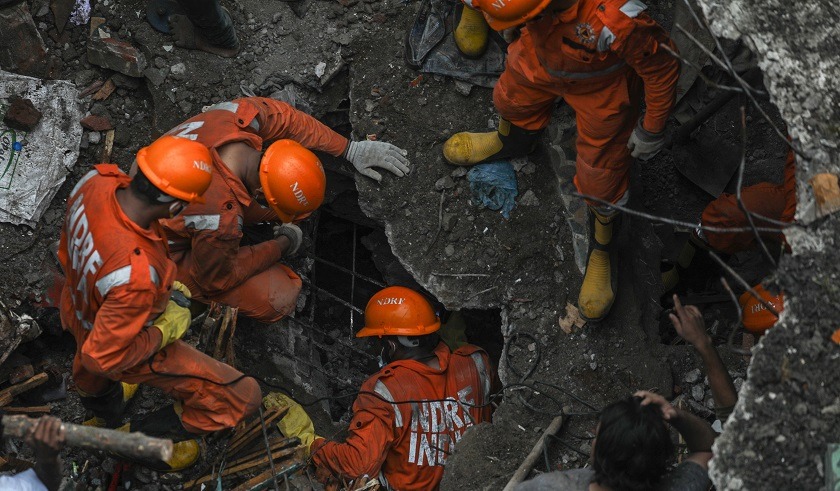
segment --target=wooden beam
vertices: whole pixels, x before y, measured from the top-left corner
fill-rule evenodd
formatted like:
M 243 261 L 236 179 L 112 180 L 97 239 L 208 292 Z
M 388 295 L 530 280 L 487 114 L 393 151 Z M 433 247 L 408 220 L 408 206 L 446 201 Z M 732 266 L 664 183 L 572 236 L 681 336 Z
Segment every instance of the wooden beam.
M 270 465 L 269 460 L 267 455 L 263 454 L 263 457 L 255 459 L 226 468 L 220 475 L 220 477 L 227 477 L 235 475 L 262 465 Z M 272 459 L 277 466 L 278 461 L 283 460 L 290 456 L 294 455 L 297 451 L 303 449 L 303 445 L 284 449 L 272 453 Z M 193 487 L 211 481 L 218 475 L 214 473 L 184 484 L 184 488 L 188 489 Z
M 18 395 L 41 385 L 45 383 L 48 379 L 48 375 L 45 373 L 39 373 L 26 381 L 12 386 L 0 391 L 0 407 L 8 405 Z
M 137 432 L 131 433 L 108 429 L 62 422 L 62 426 L 65 432 L 66 444 L 70 446 L 118 453 L 129 458 L 148 460 L 154 459 L 166 461 L 172 457 L 173 445 L 172 440 L 153 438 Z M 25 437 L 38 420 L 22 415 L 7 415 L 2 417 L 3 435 L 19 438 Z
M 45 405 L 41 406 L 21 407 L 16 407 L 8 406 L 2 408 L 5 413 L 30 414 L 47 414 L 51 412 L 51 409 L 49 405 Z
M 502 491 L 511 491 L 520 483 L 524 481 L 533 468 L 537 460 L 542 454 L 543 445 L 548 435 L 555 435 L 562 425 L 563 421 L 563 415 L 554 418 L 550 425 L 540 437 L 528 455 L 513 475 Z

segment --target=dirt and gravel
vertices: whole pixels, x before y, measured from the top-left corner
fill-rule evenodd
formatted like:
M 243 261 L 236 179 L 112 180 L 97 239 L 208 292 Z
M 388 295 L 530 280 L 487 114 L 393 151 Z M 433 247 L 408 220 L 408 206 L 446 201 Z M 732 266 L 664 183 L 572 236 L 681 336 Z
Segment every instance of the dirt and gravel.
M 138 149 L 206 105 L 251 93 L 266 96 L 294 92 L 300 104 L 343 133 L 389 141 L 408 150 L 414 170 L 401 180 L 387 175 L 380 185 L 360 176 L 348 181 L 350 165 L 330 159 L 331 185 L 344 193 L 331 198 L 330 213 L 365 226 L 363 234 L 374 253 L 366 252 L 359 270 L 376 278 L 394 278 L 402 268 L 449 309 L 488 309 L 499 321 L 474 323 L 469 331 L 471 341 L 494 343 L 503 382 L 531 386 L 508 394 L 491 425 L 482 425 L 467 433 L 447 465 L 443 488 L 497 489 L 504 484 L 557 412 L 574 413 L 560 438 L 577 451 L 555 444 L 550 447 L 553 468 L 573 468 L 583 465 L 596 419 L 590 412 L 638 389 L 656 389 L 667 395 L 690 394 L 699 412 L 709 407 L 710 395 L 691 349 L 674 341 L 673 331 L 660 321 L 659 259 L 676 247 L 672 230 L 635 217 L 624 217 L 617 240 L 622 244 L 619 298 L 607 320 L 566 333 L 558 324 L 576 300 L 581 279 L 548 147 L 552 143 L 547 133 L 539 149 L 517 169 L 519 202 L 508 219 L 475 203 L 463 170 L 444 163 L 441 145 L 456 130 L 486 131 L 496 125 L 490 90 L 474 87 L 467 96 L 447 78 L 412 71 L 403 62 L 403 39 L 414 18 L 416 3 L 362 0 L 304 0 L 297 7 L 308 11 L 300 19 L 286 3 L 251 0 L 224 4 L 231 11 L 244 49 L 237 58 L 227 60 L 174 47 L 171 39 L 156 32 L 143 20 L 144 1 L 95 2 L 92 15 L 104 17 L 107 30 L 139 47 L 150 64 L 143 80 L 127 77 L 90 64 L 85 56 L 87 26 L 71 26 L 59 35 L 45 0 L 35 0 L 30 7 L 50 53 L 60 59 L 58 77 L 74 81 L 81 88 L 111 76 L 118 88 L 105 102 L 86 101 L 89 113 L 108 117 L 116 129 L 113 159 L 126 170 Z M 78 163 L 35 230 L 0 223 L 0 292 L 20 309 L 32 312 L 49 332 L 38 345 L 69 373 L 73 339 L 61 334 L 54 310 L 31 306 L 44 295 L 51 246 L 58 238 L 68 191 L 91 164 L 98 162 L 104 135 L 86 130 Z M 285 324 L 266 327 L 246 324 L 237 331 L 240 367 L 286 385 L 315 398 L 339 387 L 320 372 L 303 379 L 299 361 L 285 356 L 301 328 Z M 710 197 L 680 175 L 668 153 L 635 168 L 630 206 L 694 223 Z M 757 115 L 749 113 L 748 183 L 780 179 L 784 148 Z M 317 321 L 329 327 L 319 342 L 365 349 L 347 338 L 346 317 L 321 297 Z M 70 452 L 67 471 L 88 461 L 87 482 L 95 486 L 108 479 L 114 461 L 89 452 Z M 732 102 L 706 125 L 722 140 L 737 144 L 738 101 Z M 340 436 L 348 402 L 315 411 L 316 429 Z M 707 308 L 708 323 L 717 325 L 723 342 L 735 314 L 730 304 Z M 65 401 L 52 404 L 54 414 L 79 423 L 84 413 L 72 389 Z M 376 368 L 369 358 L 353 351 L 358 360 L 345 366 L 347 386 Z M 144 489 L 174 488 L 181 477 L 193 477 L 199 469 L 155 485 L 158 476 L 136 470 Z M 746 362 L 725 352 L 726 362 L 736 379 L 744 380 Z M 148 390 L 133 411 L 149 411 L 165 399 Z M 333 235 L 322 230 L 321 245 L 349 237 L 349 230 L 333 224 Z M 671 3 L 654 1 L 655 16 L 667 24 Z M 554 124 L 568 131 L 573 125 L 568 113 L 560 108 Z M 366 288 L 343 297 L 364 306 Z M 718 276 L 709 275 L 692 291 L 706 290 Z M 484 325 L 502 332 L 491 337 L 480 333 Z M 751 256 L 732 259 L 750 269 Z M 328 259 L 338 262 L 349 253 L 345 250 Z M 795 290 L 798 284 L 781 281 L 786 289 Z M 314 271 L 320 282 L 329 270 Z M 818 408 L 833 407 L 833 398 Z M 768 366 L 779 360 L 768 354 Z

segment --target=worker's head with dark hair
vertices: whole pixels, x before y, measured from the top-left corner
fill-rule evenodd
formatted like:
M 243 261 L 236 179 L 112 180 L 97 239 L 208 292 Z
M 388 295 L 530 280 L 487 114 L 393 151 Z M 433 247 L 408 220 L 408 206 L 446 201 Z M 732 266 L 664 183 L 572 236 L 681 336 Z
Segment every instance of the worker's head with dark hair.
M 593 447 L 592 458 L 597 483 L 614 491 L 639 491 L 653 489 L 666 472 L 675 449 L 668 430 L 661 413 L 655 405 L 642 406 L 640 397 L 630 397 L 611 404 L 602 411 Z

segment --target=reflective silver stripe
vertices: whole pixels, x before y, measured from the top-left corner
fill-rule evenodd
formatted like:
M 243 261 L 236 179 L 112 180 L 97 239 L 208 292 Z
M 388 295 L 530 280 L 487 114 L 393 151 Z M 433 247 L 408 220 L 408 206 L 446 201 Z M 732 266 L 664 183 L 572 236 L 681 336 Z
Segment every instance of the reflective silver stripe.
M 90 171 L 81 178 L 71 191 L 70 196 L 72 198 L 86 182 L 99 173 L 95 169 Z
M 376 385 L 375 383 L 374 391 L 385 399 L 389 402 L 391 402 L 394 400 L 389 390 L 381 380 L 377 380 Z M 403 427 L 403 421 L 400 409 L 398 408 L 396 404 L 392 404 L 395 414 L 395 427 Z
M 634 18 L 638 16 L 642 12 L 647 9 L 647 5 L 638 0 L 628 0 L 619 10 L 629 17 Z
M 470 355 L 476 366 L 482 386 L 481 402 L 478 404 L 484 404 L 490 394 L 491 386 L 491 381 L 483 358 L 481 352 L 477 352 Z
M 225 110 L 234 113 L 236 113 L 238 109 L 238 103 L 228 101 L 222 102 L 207 107 L 206 112 L 217 110 Z
M 150 277 L 152 281 L 156 286 L 160 286 L 160 278 L 158 273 L 155 268 L 151 265 L 149 265 L 150 273 Z
M 77 319 L 81 322 L 83 327 L 88 330 L 92 330 L 93 324 L 83 319 L 83 317 L 81 311 L 76 310 L 75 312 Z
M 184 223 L 187 228 L 192 228 L 196 230 L 218 230 L 220 225 L 220 215 L 216 214 L 217 215 L 192 215 L 184 216 Z
M 597 51 L 602 52 L 608 51 L 612 43 L 616 38 L 615 34 L 607 27 L 605 25 L 602 29 L 597 42 Z
M 129 283 L 131 272 L 131 264 L 113 271 L 100 279 L 96 283 L 96 287 L 102 297 L 105 297 L 112 288 Z
M 573 79 L 579 80 L 593 78 L 608 74 L 617 71 L 625 66 L 626 62 L 622 60 L 618 63 L 602 70 L 589 72 L 566 72 L 552 69 L 548 67 L 544 60 L 540 58 L 540 63 L 547 73 L 555 77 Z
M 244 221 L 243 217 L 238 215 L 237 218 L 238 228 L 241 232 L 243 230 L 244 222 Z
M 473 1 L 471 0 L 463 0 L 463 3 L 472 8 L 474 8 Z
M 215 110 L 225 110 L 235 114 L 238 110 L 238 103 L 227 101 L 208 106 L 204 112 Z M 256 131 L 259 131 L 260 125 L 255 117 L 248 125 Z

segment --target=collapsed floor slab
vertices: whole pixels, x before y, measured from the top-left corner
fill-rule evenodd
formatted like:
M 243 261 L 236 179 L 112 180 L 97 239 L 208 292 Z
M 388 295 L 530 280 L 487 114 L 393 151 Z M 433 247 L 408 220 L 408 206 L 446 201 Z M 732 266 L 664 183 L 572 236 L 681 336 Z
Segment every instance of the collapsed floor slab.
M 780 321 L 755 349 L 752 365 L 738 404 L 722 436 L 717 440 L 711 474 L 718 489 L 766 489 L 768 482 L 781 489 L 817 489 L 823 485 L 827 470 L 823 460 L 826 444 L 840 441 L 840 427 L 837 420 L 840 389 L 833 377 L 840 352 L 830 338 L 838 326 L 840 293 L 835 285 L 838 274 L 838 216 L 817 220 L 820 208 L 815 201 L 811 178 L 820 173 L 832 173 L 835 180 L 840 168 L 840 132 L 836 129 L 840 114 L 840 88 L 835 82 L 840 76 L 840 13 L 832 1 L 788 2 L 777 0 L 740 0 L 734 1 L 698 0 L 716 35 L 742 40 L 757 54 L 771 98 L 788 124 L 787 129 L 799 153 L 797 160 L 798 202 L 797 218 L 807 226 L 786 231 L 793 254 L 782 262 L 775 282 L 786 291 L 785 308 Z

